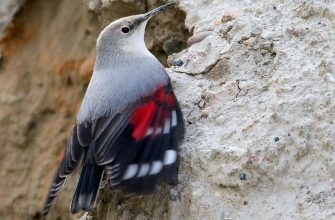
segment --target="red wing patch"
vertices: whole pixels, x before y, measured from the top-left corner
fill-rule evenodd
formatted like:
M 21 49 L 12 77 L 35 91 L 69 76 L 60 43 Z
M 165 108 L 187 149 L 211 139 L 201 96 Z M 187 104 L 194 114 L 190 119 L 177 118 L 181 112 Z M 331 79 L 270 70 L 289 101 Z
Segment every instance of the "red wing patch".
M 137 140 L 141 139 L 145 136 L 147 131 L 149 127 L 152 123 L 153 121 L 158 108 L 157 104 L 152 101 L 138 108 L 134 114 L 131 120 L 132 125 L 134 126 L 134 130 L 132 134 L 133 138 Z
M 132 137 L 137 141 L 144 138 L 146 135 L 154 133 L 160 133 L 166 126 L 166 120 L 171 120 L 172 115 L 171 114 L 172 110 L 175 109 L 177 103 L 176 98 L 174 94 L 170 89 L 168 92 L 165 86 L 160 88 L 151 96 L 147 97 L 149 101 L 137 108 L 133 115 L 131 119 L 131 123 L 134 128 L 132 133 Z

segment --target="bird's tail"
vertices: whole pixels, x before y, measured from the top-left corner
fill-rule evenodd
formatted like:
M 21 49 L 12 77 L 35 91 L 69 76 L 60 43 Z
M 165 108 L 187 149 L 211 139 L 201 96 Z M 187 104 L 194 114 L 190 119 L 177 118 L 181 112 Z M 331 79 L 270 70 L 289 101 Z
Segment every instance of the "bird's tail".
M 103 173 L 103 167 L 88 162 L 84 166 L 82 170 L 81 174 L 75 193 L 70 206 L 71 213 L 76 213 L 80 211 L 81 209 L 87 212 L 91 211 L 95 206 L 95 204 L 97 197 Z
M 48 195 L 45 202 L 44 207 L 41 214 L 41 220 L 45 220 L 49 212 L 49 210 L 54 200 L 58 194 L 64 183 L 66 179 L 67 178 L 63 176 L 59 176 L 58 174 L 61 167 L 60 167 L 56 173 L 52 184 L 50 187 Z
M 71 140 L 66 149 L 62 160 L 61 163 L 56 172 L 52 183 L 49 190 L 41 215 L 42 220 L 46 219 L 50 208 L 56 197 L 62 188 L 66 179 L 68 175 L 72 173 L 79 163 L 84 153 L 84 148 L 79 144 L 77 134 L 76 126 L 74 126 L 74 127 Z

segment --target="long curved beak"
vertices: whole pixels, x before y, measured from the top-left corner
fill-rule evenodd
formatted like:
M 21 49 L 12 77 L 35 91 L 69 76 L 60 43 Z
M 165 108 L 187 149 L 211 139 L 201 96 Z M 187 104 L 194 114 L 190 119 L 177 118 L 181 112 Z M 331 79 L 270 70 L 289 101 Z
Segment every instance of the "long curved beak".
M 144 14 L 144 18 L 143 21 L 147 20 L 153 16 L 161 12 L 175 4 L 175 2 L 170 2 L 166 4 L 156 8 Z

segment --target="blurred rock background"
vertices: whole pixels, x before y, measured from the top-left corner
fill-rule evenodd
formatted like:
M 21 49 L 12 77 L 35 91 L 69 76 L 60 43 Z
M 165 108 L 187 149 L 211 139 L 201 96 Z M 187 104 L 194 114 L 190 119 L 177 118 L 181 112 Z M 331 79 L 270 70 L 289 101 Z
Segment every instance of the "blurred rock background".
M 151 20 L 147 29 L 146 42 L 151 51 L 167 66 L 182 106 L 187 126 L 187 137 L 181 148 L 182 157 L 178 185 L 172 188 L 163 186 L 155 195 L 134 198 L 103 190 L 97 210 L 92 214 L 94 219 L 271 219 L 335 219 L 335 163 L 334 159 L 335 141 L 335 2 L 327 0 L 198 0 L 178 0 L 179 6 Z M 37 219 L 50 183 L 75 120 L 76 114 L 90 77 L 95 60 L 95 41 L 100 31 L 112 20 L 129 15 L 144 12 L 164 2 L 159 0 L 62 0 L 56 1 L 34 0 L 1 0 L 0 5 L 0 110 L 0 219 Z M 80 215 L 74 216 L 68 215 L 68 208 L 77 179 L 75 174 L 67 182 L 51 213 L 50 219 L 78 219 Z

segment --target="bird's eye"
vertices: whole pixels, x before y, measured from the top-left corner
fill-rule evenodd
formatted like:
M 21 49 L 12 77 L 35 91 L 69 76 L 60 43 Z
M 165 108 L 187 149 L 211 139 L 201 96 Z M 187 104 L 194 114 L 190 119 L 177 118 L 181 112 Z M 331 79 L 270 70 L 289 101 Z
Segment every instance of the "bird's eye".
M 126 27 L 122 27 L 121 30 L 123 33 L 129 33 L 130 29 L 129 27 L 125 26 Z

